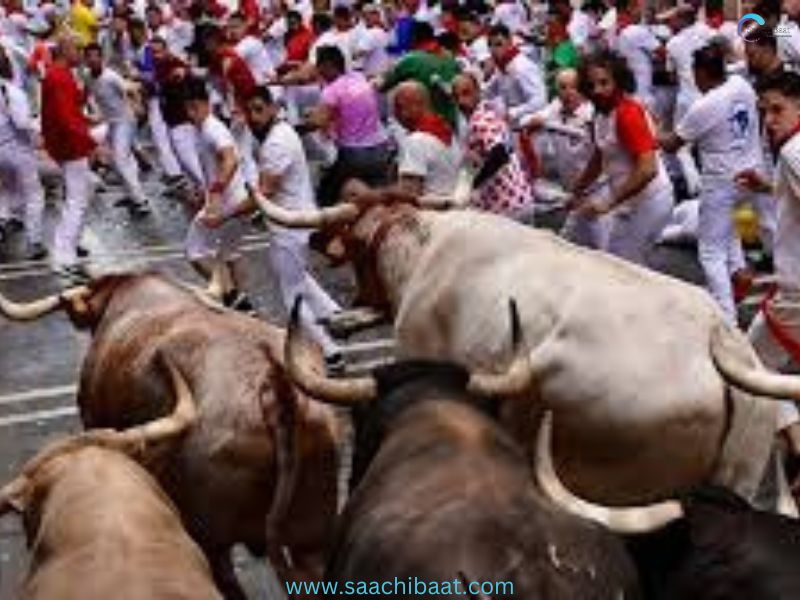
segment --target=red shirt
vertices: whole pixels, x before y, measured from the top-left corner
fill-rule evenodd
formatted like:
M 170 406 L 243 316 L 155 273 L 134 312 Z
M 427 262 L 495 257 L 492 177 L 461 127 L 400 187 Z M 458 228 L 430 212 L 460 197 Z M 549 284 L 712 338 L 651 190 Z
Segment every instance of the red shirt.
M 306 62 L 310 49 L 314 41 L 315 37 L 312 31 L 305 27 L 303 27 L 286 38 L 285 45 L 287 62 Z
M 257 86 L 257 82 L 248 65 L 232 48 L 227 47 L 220 50 L 212 67 L 215 74 L 222 77 L 225 87 L 230 86 L 237 103 L 244 104 L 251 96 Z
M 79 87 L 70 69 L 59 63 L 53 63 L 47 70 L 43 80 L 41 94 L 42 102 L 41 111 L 42 133 L 46 150 L 56 162 L 65 162 L 85 158 L 92 153 L 96 145 L 90 135 L 88 122 L 82 111 L 85 101 L 85 96 Z

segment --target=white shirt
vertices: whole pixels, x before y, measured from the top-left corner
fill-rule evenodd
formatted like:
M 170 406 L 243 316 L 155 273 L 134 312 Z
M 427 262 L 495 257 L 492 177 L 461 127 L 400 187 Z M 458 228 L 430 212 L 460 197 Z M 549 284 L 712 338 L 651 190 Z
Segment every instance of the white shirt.
M 789 36 L 784 36 L 776 37 L 776 40 L 779 56 L 784 63 L 787 63 L 791 70 L 796 72 L 800 71 L 800 26 L 793 22 L 785 19 L 780 24 L 789 30 Z
M 35 125 L 31 115 L 30 105 L 27 96 L 23 90 L 9 82 L 0 82 L 0 144 L 5 144 L 11 142 L 20 142 L 27 145 L 31 143 L 33 133 L 35 129 Z
M 539 66 L 524 54 L 520 53 L 512 59 L 506 68 L 505 72 L 498 71 L 497 83 L 500 97 L 505 105 L 510 121 L 514 124 L 545 106 L 547 101 L 547 93 L 542 73 Z
M 617 52 L 626 59 L 628 65 L 634 76 L 636 83 L 636 95 L 645 102 L 648 108 L 652 107 L 653 100 L 652 87 L 652 77 L 653 69 L 652 54 L 660 46 L 660 42 L 647 26 L 639 24 L 632 24 L 624 28 L 619 34 L 615 43 Z
M 696 99 L 700 94 L 695 83 L 693 69 L 693 53 L 707 44 L 712 35 L 711 30 L 702 22 L 697 22 L 679 31 L 666 45 L 667 60 L 668 68 L 676 74 L 678 85 L 678 92 L 683 103 L 687 104 Z
M 796 291 L 800 290 L 800 135 L 796 134 L 784 145 L 779 154 L 777 166 L 776 188 L 777 210 L 777 223 L 774 244 L 774 254 L 775 268 L 780 287 Z
M 218 181 L 219 174 L 218 161 L 218 154 L 224 149 L 231 148 L 235 153 L 238 164 L 232 177 L 222 194 L 222 204 L 225 211 L 231 210 L 246 197 L 246 191 L 240 158 L 236 143 L 229 129 L 215 115 L 209 115 L 198 129 L 198 148 L 206 182 L 209 187 Z
M 458 183 L 459 171 L 461 160 L 461 152 L 455 140 L 448 147 L 436 137 L 428 133 L 419 131 L 410 133 L 402 139 L 400 146 L 400 154 L 398 164 L 398 174 L 419 177 L 423 179 L 423 194 L 449 195 L 453 194 Z
M 492 17 L 493 22 L 500 23 L 506 26 L 512 34 L 525 32 L 528 28 L 528 21 L 526 11 L 517 0 L 509 1 L 502 1 L 495 6 Z
M 259 172 L 265 172 L 272 176 L 280 176 L 280 185 L 270 200 L 283 207 L 298 210 L 314 209 L 316 205 L 310 171 L 301 139 L 293 127 L 284 121 L 277 121 L 271 128 L 262 143 L 258 145 L 256 158 Z
M 549 136 L 555 161 L 556 169 L 560 183 L 565 186 L 570 186 L 575 183 L 586 166 L 594 151 L 594 145 L 591 135 L 591 127 L 594 117 L 594 105 L 588 101 L 584 101 L 573 113 L 567 114 L 564 110 L 560 98 L 556 98 L 535 115 L 544 119 L 546 122 L 566 125 L 578 129 L 584 130 L 586 135 L 582 138 L 556 133 L 547 133 L 546 128 L 544 134 Z
M 311 177 L 305 151 L 301 139 L 292 126 L 283 121 L 277 121 L 271 128 L 263 142 L 257 146 L 256 157 L 259 172 L 264 172 L 272 176 L 280 177 L 280 184 L 270 200 L 283 207 L 296 210 L 315 209 L 316 205 Z M 307 238 L 311 231 L 304 230 L 293 230 L 272 224 L 272 230 L 280 235 L 298 238 Z
M 478 66 L 492 59 L 487 37 L 485 35 L 481 35 L 468 44 L 467 49 L 468 58 L 471 62 Z
M 362 63 L 362 70 L 367 77 L 371 77 L 379 75 L 385 72 L 392 65 L 386 49 L 390 43 L 390 33 L 381 27 L 365 27 L 359 31 L 356 41 L 356 54 L 359 56 Z
M 131 122 L 135 119 L 126 94 L 127 84 L 122 76 L 112 69 L 104 68 L 97 78 L 88 77 L 88 88 L 104 120 L 111 123 L 124 121 Z
M 572 42 L 578 48 L 584 47 L 588 41 L 591 29 L 591 19 L 587 14 L 577 9 L 572 11 L 570 21 L 567 27 L 567 31 Z
M 270 77 L 274 70 L 271 58 L 265 44 L 255 37 L 250 35 L 246 35 L 235 45 L 234 50 L 247 64 L 257 83 L 262 84 Z
M 317 54 L 317 50 L 322 47 L 328 47 L 333 46 L 339 48 L 344 56 L 345 60 L 346 70 L 350 70 L 353 60 L 354 39 L 350 31 L 344 31 L 330 30 L 325 32 L 316 39 L 312 45 L 309 52 L 309 60 L 311 64 L 316 65 Z
M 740 76 L 734 75 L 721 85 L 709 91 L 691 105 L 687 113 L 674 130 L 685 141 L 695 143 L 700 157 L 703 181 L 723 180 L 731 184 L 735 174 L 744 169 L 751 168 L 759 169 L 762 164 L 762 150 L 756 94 L 751 85 Z

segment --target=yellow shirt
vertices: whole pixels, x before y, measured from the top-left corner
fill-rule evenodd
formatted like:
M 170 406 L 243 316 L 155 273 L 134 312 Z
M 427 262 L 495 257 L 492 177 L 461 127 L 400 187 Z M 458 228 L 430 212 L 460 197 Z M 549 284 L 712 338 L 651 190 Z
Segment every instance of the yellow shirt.
M 71 25 L 80 42 L 81 46 L 85 46 L 95 41 L 98 24 L 98 19 L 94 12 L 79 0 L 72 4 L 71 13 Z

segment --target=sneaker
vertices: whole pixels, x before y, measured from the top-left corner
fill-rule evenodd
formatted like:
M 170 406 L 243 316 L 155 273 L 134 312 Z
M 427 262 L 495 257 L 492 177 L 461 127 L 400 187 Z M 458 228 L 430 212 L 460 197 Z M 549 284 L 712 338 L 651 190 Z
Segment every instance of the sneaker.
M 137 219 L 149 216 L 151 212 L 150 208 L 147 203 L 134 203 L 127 207 L 130 215 L 133 219 Z
M 79 258 L 86 258 L 90 255 L 90 251 L 86 248 L 82 246 L 79 245 L 76 250 L 76 253 Z
M 346 364 L 343 354 L 338 351 L 325 356 L 325 362 L 327 374 L 330 376 L 341 376 L 345 374 Z
M 258 316 L 255 308 L 247 294 L 238 290 L 231 290 L 224 295 L 222 301 L 224 306 L 251 316 Z
M 30 245 L 28 254 L 26 255 L 27 260 L 34 261 L 40 261 L 46 259 L 48 256 L 48 251 L 46 247 L 41 243 L 35 243 Z
M 11 217 L 7 223 L 7 231 L 10 233 L 16 233 L 20 232 L 24 230 L 24 222 L 20 219 L 16 217 Z
M 70 284 L 84 284 L 89 282 L 91 278 L 82 265 L 78 264 L 73 265 L 53 265 L 53 272 L 60 277 L 66 280 Z

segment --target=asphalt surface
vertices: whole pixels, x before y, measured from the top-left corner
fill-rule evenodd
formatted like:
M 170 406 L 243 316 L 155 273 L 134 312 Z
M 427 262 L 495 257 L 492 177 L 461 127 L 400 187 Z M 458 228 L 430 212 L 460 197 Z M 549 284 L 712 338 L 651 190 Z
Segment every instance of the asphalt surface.
M 55 314 L 33 323 L 11 323 L 0 317 L 0 483 L 10 480 L 25 461 L 50 440 L 78 430 L 74 398 L 78 370 L 89 340 L 88 335 L 76 332 L 63 314 Z M 145 177 L 145 188 L 152 203 L 153 215 L 133 222 L 124 208 L 113 206 L 121 196 L 121 189 L 113 184 L 98 193 L 91 209 L 84 241 L 91 253 L 89 264 L 98 271 L 151 267 L 196 283 L 201 283 L 182 257 L 182 241 L 188 219 L 179 203 L 165 197 L 157 175 L 151 174 Z M 15 299 L 29 299 L 58 290 L 63 283 L 49 272 L 47 263 L 25 261 L 23 235 L 17 233 L 0 251 L 0 291 Z M 253 227 L 245 243 L 249 290 L 263 317 L 282 323 L 286 318 L 264 253 L 270 238 L 266 230 Z M 0 520 L 0 600 L 15 598 L 13 590 L 25 572 L 27 556 L 20 520 L 11 514 Z M 692 248 L 659 248 L 653 258 L 658 268 L 694 282 L 701 280 Z M 270 582 L 265 568 L 242 552 L 237 553 L 237 565 L 252 598 L 276 597 L 274 581 Z M 346 304 L 352 292 L 352 281 L 348 269 L 330 270 L 315 256 L 314 265 L 322 283 L 337 299 Z M 46 231 L 51 232 L 61 202 L 57 199 L 48 205 Z M 558 215 L 541 219 L 546 225 L 558 222 Z

